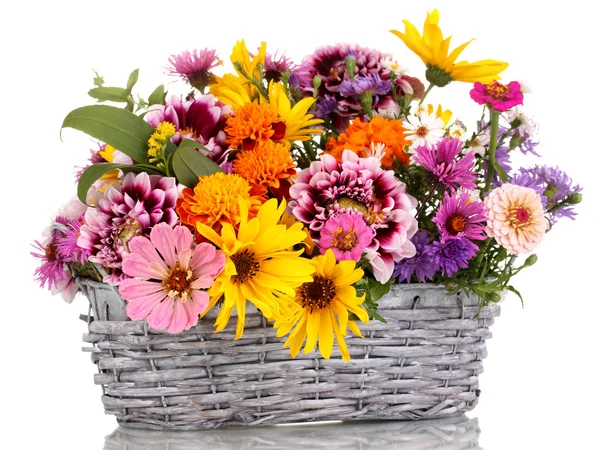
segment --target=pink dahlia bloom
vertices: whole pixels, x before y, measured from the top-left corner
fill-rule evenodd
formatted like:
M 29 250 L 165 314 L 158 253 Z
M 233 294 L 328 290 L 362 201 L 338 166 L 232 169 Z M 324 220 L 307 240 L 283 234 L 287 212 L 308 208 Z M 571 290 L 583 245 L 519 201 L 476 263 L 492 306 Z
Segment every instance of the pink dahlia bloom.
M 185 51 L 178 55 L 172 55 L 169 59 L 170 66 L 166 67 L 168 74 L 179 76 L 193 86 L 202 92 L 211 81 L 212 75 L 210 71 L 223 63 L 217 56 L 216 50 L 212 49 L 204 49 L 202 50 Z
M 301 171 L 290 189 L 291 200 L 289 206 L 295 216 L 307 226 L 313 240 L 320 246 L 324 228 L 329 219 L 345 214 L 359 214 L 367 226 L 373 230 L 373 238 L 365 250 L 365 256 L 369 260 L 376 279 L 381 282 L 387 282 L 393 273 L 394 263 L 404 258 L 415 256 L 415 247 L 410 240 L 417 230 L 417 221 L 411 214 L 417 203 L 413 197 L 407 194 L 405 184 L 395 178 L 393 171 L 382 169 L 379 160 L 374 157 L 360 159 L 356 153 L 347 150 L 343 152 L 341 165 L 332 155 L 322 155 L 321 160 L 313 162 L 309 167 Z
M 179 192 L 174 178 L 151 175 L 143 172 L 139 174 L 128 173 L 121 184 L 116 183 L 108 187 L 97 201 L 95 208 L 90 208 L 86 211 L 77 242 L 78 246 L 91 252 L 90 261 L 107 267 L 110 273 L 103 281 L 117 286 L 124 277 L 121 269 L 123 257 L 128 253 L 128 243 L 133 237 L 148 234 L 154 225 L 164 222 L 173 228 L 178 222 L 175 207 Z
M 515 106 L 523 104 L 523 95 L 520 84 L 516 81 L 512 81 L 507 85 L 495 81 L 488 84 L 483 84 L 477 81 L 474 85 L 474 88 L 470 91 L 470 95 L 473 100 L 479 104 L 486 104 L 495 110 L 501 112 L 507 111 Z
M 544 210 L 540 196 L 534 189 L 506 183 L 490 192 L 484 201 L 487 211 L 487 226 L 486 231 L 488 236 L 492 237 L 511 254 L 517 255 L 530 252 L 539 246 L 546 232 L 548 224 L 544 216 Z
M 387 62 L 392 56 L 378 51 L 356 45 L 340 44 L 333 46 L 328 46 L 317 49 L 312 55 L 306 57 L 300 65 L 293 73 L 292 81 L 296 82 L 304 97 L 313 97 L 313 79 L 317 74 L 321 79 L 321 84 L 317 93 L 317 100 L 316 117 L 321 118 L 331 113 L 338 130 L 344 130 L 351 120 L 357 117 L 362 117 L 362 109 L 359 95 L 339 91 L 342 83 L 351 81 L 351 77 L 346 71 L 346 59 L 350 57 L 355 59 L 355 69 L 353 75 L 358 77 L 377 76 L 382 81 L 389 82 L 391 70 Z M 423 92 L 423 84 L 415 78 L 396 73 L 396 78 L 393 82 L 398 89 L 398 93 L 409 94 L 418 94 Z M 374 110 L 387 110 L 392 100 L 391 93 L 379 96 L 372 106 Z
M 177 132 L 171 139 L 175 145 L 179 145 L 184 138 L 195 140 L 204 146 L 208 151 L 201 152 L 219 164 L 226 160 L 228 146 L 226 142 L 227 136 L 224 130 L 227 117 L 233 113 L 230 106 L 221 104 L 211 93 L 195 99 L 183 101 L 178 96 L 171 96 L 165 105 L 151 105 L 149 111 L 145 116 L 145 120 L 156 128 L 162 121 L 168 121 L 174 125 Z
M 131 251 L 123 260 L 123 271 L 130 277 L 122 282 L 119 288 L 120 295 L 128 301 L 126 312 L 132 320 L 147 320 L 149 326 L 157 330 L 166 330 L 170 333 L 178 333 L 197 325 L 200 314 L 206 310 L 209 300 L 206 290 L 212 286 L 215 279 L 223 269 L 225 261 L 224 253 L 207 243 L 202 243 L 195 246 L 192 233 L 186 227 L 179 225 L 174 228 L 164 223 L 155 226 L 150 233 L 149 239 L 141 236 L 132 239 L 129 245 Z
M 319 246 L 323 252 L 331 248 L 335 256 L 338 261 L 347 260 L 352 260 L 358 262 L 367 246 L 371 243 L 375 234 L 373 229 L 366 224 L 362 214 L 350 214 L 345 213 L 332 217 L 325 223 L 320 233 Z
M 460 194 L 450 195 L 446 192 L 437 212 L 432 222 L 436 223 L 441 235 L 441 240 L 466 237 L 475 240 L 482 240 L 486 239 L 484 222 L 486 221 L 485 208 L 483 202 L 477 201 L 471 201 L 469 192 L 463 192 Z
M 460 187 L 467 190 L 473 190 L 476 188 L 475 181 L 477 177 L 476 173 L 472 171 L 474 160 L 474 153 L 471 151 L 464 155 L 460 155 L 463 143 L 460 139 L 444 138 L 431 148 L 424 146 L 417 147 L 411 161 L 422 166 L 433 175 L 436 180 L 453 191 Z

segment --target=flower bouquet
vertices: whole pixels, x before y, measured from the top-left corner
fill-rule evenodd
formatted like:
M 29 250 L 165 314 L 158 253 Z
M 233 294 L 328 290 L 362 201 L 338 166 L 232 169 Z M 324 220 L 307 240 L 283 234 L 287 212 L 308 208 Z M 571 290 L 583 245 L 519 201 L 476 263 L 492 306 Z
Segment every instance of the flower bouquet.
M 533 252 L 558 219 L 575 217 L 573 206 L 581 200 L 580 190 L 562 170 L 545 166 L 515 167 L 510 158 L 516 153 L 537 156 L 536 124 L 521 110 L 524 88 L 517 82 L 501 83 L 498 76 L 508 65 L 500 61 L 456 62 L 468 43 L 451 50 L 438 25 L 439 13 L 428 13 L 422 34 L 407 20 L 404 31 L 391 31 L 425 62 L 427 88 L 390 55 L 356 45 L 342 44 L 320 48 L 297 64 L 281 53 L 269 53 L 265 42 L 253 54 L 238 40 L 231 55 L 232 71 L 219 75 L 223 63 L 211 49 L 172 55 L 166 70 L 188 84 L 188 95 L 169 95 L 162 84 L 146 99 L 132 96 L 139 72 L 132 72 L 125 88 L 107 86 L 97 73 L 89 94 L 101 103 L 76 109 L 66 116 L 63 126 L 79 130 L 98 140 L 87 166 L 77 172 L 77 196 L 60 210 L 33 253 L 42 262 L 35 275 L 40 284 L 70 302 L 80 290 L 90 301 L 88 344 L 99 370 L 94 382 L 103 386 L 105 410 L 130 426 L 182 429 L 263 424 L 319 419 L 413 419 L 452 415 L 474 408 L 479 394 L 477 380 L 491 323 L 500 312 L 497 303 L 508 290 L 520 295 L 510 279 L 537 259 Z M 430 92 L 454 81 L 473 83 L 469 102 L 482 108 L 481 120 L 468 126 L 452 111 L 426 101 Z

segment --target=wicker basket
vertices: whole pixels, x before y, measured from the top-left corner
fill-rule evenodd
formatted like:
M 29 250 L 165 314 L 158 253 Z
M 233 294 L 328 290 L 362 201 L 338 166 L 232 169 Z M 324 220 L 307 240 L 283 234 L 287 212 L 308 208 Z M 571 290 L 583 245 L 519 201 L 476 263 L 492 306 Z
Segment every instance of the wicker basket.
M 447 296 L 443 287 L 428 285 L 395 285 L 390 293 L 380 300 L 379 312 L 388 322 L 371 321 L 369 325 L 361 325 L 365 339 L 349 335 L 346 339 L 352 360 L 345 363 L 335 347 L 330 360 L 325 360 L 316 353 L 291 358 L 274 331 L 258 312 L 247 311 L 243 337 L 235 342 L 235 320 L 223 332 L 214 334 L 213 320 L 207 317 L 191 330 L 175 335 L 150 330 L 145 321 L 126 321 L 124 302 L 113 287 L 88 280 L 79 280 L 81 288 L 90 301 L 93 317 L 88 318 L 89 332 L 83 336 L 99 372 L 93 380 L 103 388 L 102 400 L 107 414 L 114 414 L 122 426 L 155 429 L 188 430 L 233 426 L 265 425 L 324 420 L 409 420 L 453 416 L 473 409 L 479 400 L 478 376 L 482 371 L 482 360 L 486 355 L 485 340 L 492 336 L 488 329 L 500 312 L 499 306 L 494 304 L 479 310 L 477 300 L 461 294 Z

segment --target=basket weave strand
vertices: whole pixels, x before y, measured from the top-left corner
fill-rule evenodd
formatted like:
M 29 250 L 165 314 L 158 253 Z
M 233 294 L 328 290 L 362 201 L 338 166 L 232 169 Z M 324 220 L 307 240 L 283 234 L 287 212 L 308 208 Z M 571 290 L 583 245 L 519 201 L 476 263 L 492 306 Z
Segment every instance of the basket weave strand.
M 335 346 L 330 360 L 324 360 L 318 353 L 300 354 L 293 360 L 275 332 L 258 312 L 247 313 L 243 337 L 235 342 L 235 320 L 219 333 L 214 333 L 213 321 L 207 317 L 191 330 L 175 335 L 150 330 L 145 321 L 125 321 L 123 301 L 115 290 L 103 284 L 80 279 L 81 288 L 90 300 L 95 320 L 89 322 L 89 331 L 83 338 L 99 371 L 93 381 L 103 387 L 103 401 L 106 413 L 115 415 L 121 425 L 144 428 L 189 430 L 230 426 L 266 425 L 317 420 L 410 420 L 457 415 L 474 408 L 478 399 L 478 375 L 483 371 L 482 360 L 486 355 L 485 340 L 490 337 L 489 327 L 500 312 L 499 305 L 490 305 L 480 309 L 475 299 L 459 294 L 447 297 L 442 287 L 424 285 L 394 286 L 392 292 L 381 300 L 379 312 L 388 322 L 371 321 L 369 325 L 360 324 L 364 339 L 349 334 L 346 338 L 352 361 L 343 361 Z

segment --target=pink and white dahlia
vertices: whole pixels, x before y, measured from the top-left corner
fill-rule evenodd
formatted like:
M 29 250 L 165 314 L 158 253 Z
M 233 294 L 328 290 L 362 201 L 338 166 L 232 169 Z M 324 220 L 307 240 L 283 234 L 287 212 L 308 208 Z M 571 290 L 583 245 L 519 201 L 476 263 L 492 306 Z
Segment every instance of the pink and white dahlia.
M 487 226 L 486 231 L 488 236 L 492 237 L 511 254 L 517 255 L 530 252 L 539 246 L 546 232 L 548 224 L 544 216 L 544 210 L 541 197 L 534 189 L 506 183 L 491 191 L 484 201 L 487 211 Z
M 333 156 L 325 154 L 321 156 L 321 160 L 313 162 L 309 167 L 301 171 L 290 189 L 291 200 L 289 206 L 295 216 L 306 225 L 312 238 L 320 247 L 329 244 L 328 238 L 322 244 L 321 240 L 329 231 L 329 227 L 325 228 L 329 220 L 344 214 L 357 214 L 361 216 L 365 224 L 373 230 L 373 237 L 365 250 L 365 257 L 369 260 L 376 279 L 381 282 L 387 282 L 392 275 L 395 263 L 403 258 L 415 256 L 415 247 L 410 240 L 417 230 L 417 221 L 411 214 L 417 203 L 413 197 L 407 194 L 405 184 L 395 178 L 393 171 L 383 170 L 377 157 L 359 158 L 356 153 L 347 150 L 342 153 L 342 163 L 338 163 Z
M 195 140 L 204 146 L 209 152 L 201 151 L 208 157 L 219 164 L 226 161 L 228 145 L 226 142 L 227 136 L 224 130 L 227 117 L 233 113 L 231 107 L 220 102 L 211 93 L 194 99 L 183 101 L 178 96 L 171 96 L 165 105 L 150 105 L 149 112 L 144 116 L 147 122 L 156 127 L 162 122 L 167 121 L 174 125 L 177 132 L 171 139 L 174 144 L 179 145 L 184 138 Z
M 164 222 L 173 228 L 178 222 L 175 207 L 179 192 L 174 178 L 151 175 L 144 172 L 138 174 L 128 173 L 121 184 L 116 183 L 108 187 L 97 201 L 95 208 L 90 208 L 86 211 L 77 244 L 82 248 L 91 251 L 90 261 L 109 268 L 109 274 L 104 281 L 117 286 L 124 277 L 121 269 L 123 258 L 128 252 L 128 243 L 133 237 L 148 234 L 154 225 Z
M 185 227 L 180 225 L 173 228 L 164 222 L 153 227 L 149 239 L 142 236 L 135 237 L 129 244 L 130 252 L 123 260 L 123 271 L 130 277 L 122 282 L 119 288 L 120 295 L 128 302 L 126 309 L 127 315 L 133 320 L 147 319 L 148 325 L 157 330 L 166 330 L 170 333 L 178 333 L 197 325 L 200 314 L 206 310 L 209 300 L 206 290 L 212 286 L 215 279 L 223 269 L 225 261 L 225 254 L 207 242 L 195 245 L 192 233 Z

